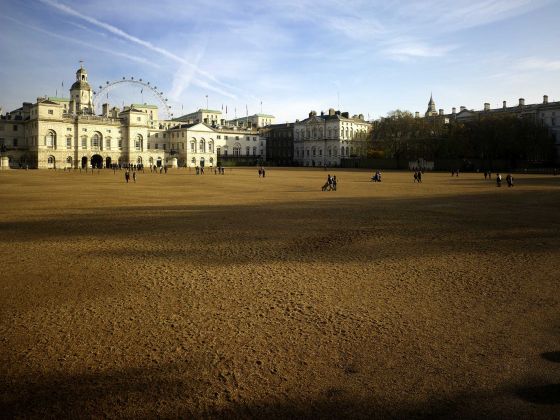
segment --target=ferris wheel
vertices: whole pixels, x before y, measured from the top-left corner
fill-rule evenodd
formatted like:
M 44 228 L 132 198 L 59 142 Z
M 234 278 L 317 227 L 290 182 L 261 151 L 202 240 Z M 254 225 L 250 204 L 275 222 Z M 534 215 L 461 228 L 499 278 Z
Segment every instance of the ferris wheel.
M 166 119 L 170 119 L 174 116 L 171 110 L 171 106 L 167 104 L 168 100 L 162 91 L 158 91 L 157 86 L 150 85 L 150 82 L 143 81 L 142 79 L 135 79 L 132 76 L 129 80 L 124 76 L 121 80 L 111 81 L 106 81 L 106 85 L 100 85 L 98 90 L 93 91 L 93 101 L 94 109 L 97 109 L 104 95 L 108 95 L 109 92 L 115 88 L 124 85 L 133 85 L 140 86 L 142 93 L 144 89 L 148 89 L 155 97 L 159 103 L 160 107 L 163 112 Z

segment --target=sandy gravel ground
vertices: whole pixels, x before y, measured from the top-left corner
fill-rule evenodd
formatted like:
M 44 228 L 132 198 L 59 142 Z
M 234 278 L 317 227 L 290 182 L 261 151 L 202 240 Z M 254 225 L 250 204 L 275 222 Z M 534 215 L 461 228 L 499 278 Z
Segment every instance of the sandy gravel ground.
M 124 184 L 124 173 L 68 173 L 60 171 L 0 172 L 0 416 L 49 418 L 197 418 L 202 417 L 259 418 L 281 417 L 300 418 L 560 418 L 560 177 L 517 175 L 515 188 L 498 187 L 478 174 L 426 174 L 421 185 L 413 184 L 410 172 L 385 172 L 382 184 L 369 182 L 370 172 L 336 170 L 339 191 L 320 192 L 326 173 L 322 170 L 272 169 L 260 180 L 255 169 L 228 169 L 225 175 L 197 175 L 185 169 L 163 174 L 140 173 L 136 184 Z

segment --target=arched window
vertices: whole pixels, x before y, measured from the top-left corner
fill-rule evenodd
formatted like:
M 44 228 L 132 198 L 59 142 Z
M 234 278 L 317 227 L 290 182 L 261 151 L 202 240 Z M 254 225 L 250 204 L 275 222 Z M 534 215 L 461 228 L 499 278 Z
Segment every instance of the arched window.
M 196 140 L 194 137 L 191 141 L 191 152 L 196 152 Z
M 199 152 L 201 153 L 205 153 L 205 139 L 202 138 L 199 143 Z
M 139 134 L 137 134 L 135 140 L 135 149 L 138 150 L 142 150 L 142 143 L 143 137 Z
M 91 141 L 91 147 L 94 149 L 99 149 L 101 142 L 101 136 L 99 133 L 95 132 L 92 136 Z
M 153 165 L 154 160 L 153 157 L 150 157 L 149 159 L 149 163 L 152 167 Z
M 192 157 L 191 161 L 194 165 L 196 162 L 196 158 L 194 157 Z
M 141 156 L 140 155 L 137 159 L 137 164 L 142 164 L 143 161 Z
M 49 130 L 46 135 L 45 138 L 45 146 L 49 148 L 54 148 L 56 145 L 56 134 L 53 130 Z
M 211 156 L 209 160 L 212 165 L 214 161 L 213 158 L 213 156 L 212 158 Z
M 68 156 L 66 160 L 66 163 L 70 166 L 72 165 L 73 159 L 71 156 Z
M 213 141 L 211 138 L 208 144 L 208 151 L 209 153 L 213 153 L 214 146 Z
M 47 163 L 47 168 L 52 169 L 50 168 L 55 168 L 55 157 L 51 155 L 52 156 L 48 156 Z
M 241 145 L 239 143 L 235 143 L 234 147 L 233 148 L 233 156 L 239 156 L 240 154 L 241 149 Z
M 250 148 L 248 145 L 246 148 L 246 156 L 249 156 L 250 154 Z
M 257 147 L 253 147 L 253 156 L 256 156 L 257 152 Z

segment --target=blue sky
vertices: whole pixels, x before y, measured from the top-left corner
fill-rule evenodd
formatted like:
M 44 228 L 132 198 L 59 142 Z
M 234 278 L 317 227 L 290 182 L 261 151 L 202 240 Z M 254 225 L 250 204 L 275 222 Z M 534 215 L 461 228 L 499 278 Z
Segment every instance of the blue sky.
M 514 105 L 521 96 L 529 103 L 540 102 L 545 93 L 552 100 L 560 100 L 560 0 L 471 0 L 465 3 L 440 0 L 408 1 L 377 0 L 315 1 L 306 0 L 248 1 L 159 0 L 155 2 L 136 0 L 105 1 L 33 0 L 0 0 L 0 105 L 4 111 L 18 108 L 23 101 L 33 101 L 39 96 L 60 94 L 62 81 L 66 95 L 80 61 L 84 60 L 92 86 L 132 76 L 149 81 L 165 94 L 176 115 L 206 106 L 206 94 L 210 108 L 228 107 L 229 117 L 245 115 L 246 105 L 250 113 L 263 112 L 274 114 L 279 122 L 305 118 L 310 110 L 325 110 L 332 107 L 377 118 L 396 108 L 425 112 L 431 91 L 438 107 L 450 112 L 452 107 L 482 108 L 485 101 L 496 107 L 505 100 Z M 156 103 L 148 94 L 141 97 L 136 86 L 111 91 L 109 99 L 114 105 L 142 101 Z

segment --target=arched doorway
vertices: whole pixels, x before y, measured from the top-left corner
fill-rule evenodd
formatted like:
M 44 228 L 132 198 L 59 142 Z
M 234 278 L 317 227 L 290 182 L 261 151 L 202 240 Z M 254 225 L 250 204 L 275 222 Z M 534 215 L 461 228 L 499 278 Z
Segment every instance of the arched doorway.
M 205 164 L 205 161 L 204 157 L 201 157 L 200 160 L 200 167 L 204 168 Z
M 51 155 L 51 156 L 48 157 L 47 162 L 47 167 L 48 169 L 52 169 L 56 168 L 55 159 L 55 157 Z
M 157 160 L 157 164 L 156 162 L 157 167 L 161 167 L 162 165 L 162 161 L 161 157 L 158 157 Z
M 106 158 L 106 162 L 105 166 L 106 168 L 110 168 L 111 166 L 112 161 L 110 157 L 108 157 Z
M 83 156 L 81 160 L 81 165 L 82 169 L 83 169 L 87 168 L 88 158 L 85 156 Z
M 103 167 L 103 159 L 100 155 L 96 154 L 91 157 L 91 162 L 92 168 L 97 168 L 99 169 Z

